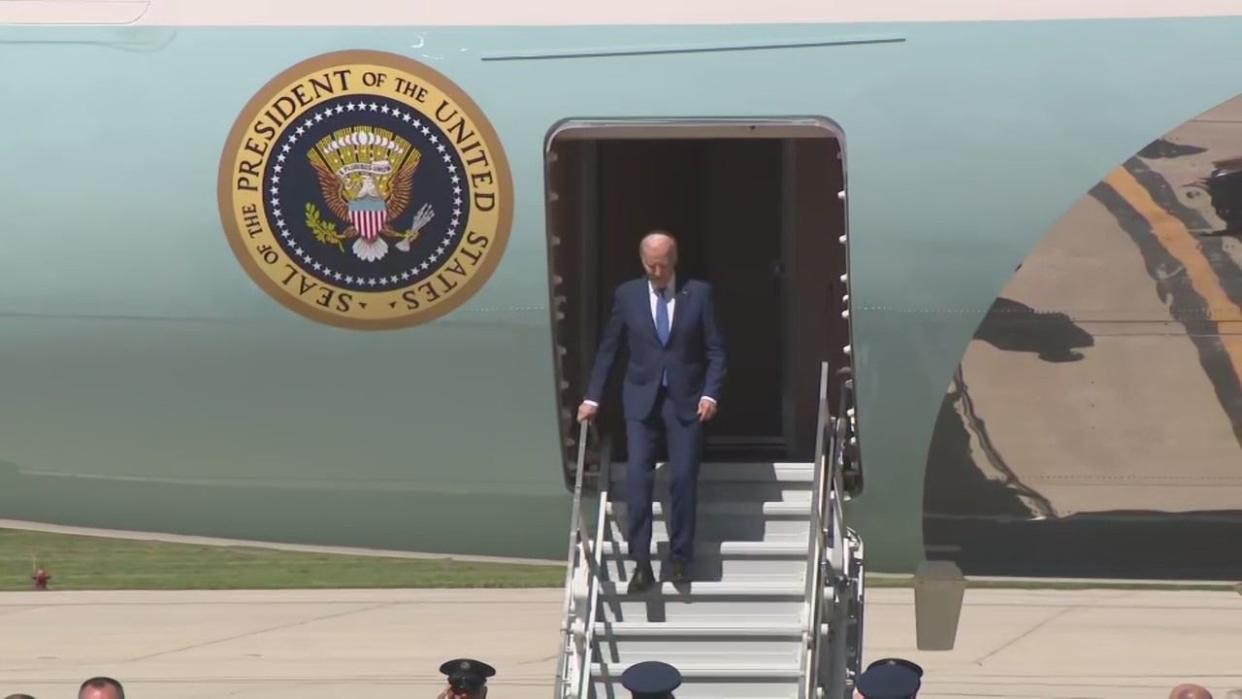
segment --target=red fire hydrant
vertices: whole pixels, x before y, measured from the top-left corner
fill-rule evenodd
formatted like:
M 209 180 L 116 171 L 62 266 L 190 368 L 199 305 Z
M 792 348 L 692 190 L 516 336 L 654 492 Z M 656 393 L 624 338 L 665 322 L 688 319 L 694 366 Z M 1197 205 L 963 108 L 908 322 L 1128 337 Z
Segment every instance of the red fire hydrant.
M 35 590 L 47 590 L 51 575 L 47 573 L 44 569 L 39 568 L 32 577 L 35 582 Z

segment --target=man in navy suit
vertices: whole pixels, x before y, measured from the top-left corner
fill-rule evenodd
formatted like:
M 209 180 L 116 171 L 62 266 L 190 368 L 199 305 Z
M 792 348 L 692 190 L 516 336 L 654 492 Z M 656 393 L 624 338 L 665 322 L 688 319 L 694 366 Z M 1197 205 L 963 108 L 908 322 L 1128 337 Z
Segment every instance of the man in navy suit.
M 711 285 L 701 281 L 676 278 L 677 249 L 675 240 L 667 232 L 654 231 L 642 239 L 639 256 L 647 275 L 621 284 L 615 291 L 611 314 L 601 340 L 587 391 L 578 416 L 580 421 L 594 419 L 621 342 L 625 340 L 630 353 L 623 386 L 623 404 L 628 448 L 627 485 L 628 541 L 630 557 L 638 563 L 628 591 L 642 592 L 655 582 L 650 562 L 652 523 L 652 497 L 657 436 L 664 431 L 672 473 L 669 525 L 671 582 L 688 583 L 688 567 L 693 558 L 698 473 L 703 445 L 703 424 L 715 415 L 726 372 L 724 345 L 716 322 Z

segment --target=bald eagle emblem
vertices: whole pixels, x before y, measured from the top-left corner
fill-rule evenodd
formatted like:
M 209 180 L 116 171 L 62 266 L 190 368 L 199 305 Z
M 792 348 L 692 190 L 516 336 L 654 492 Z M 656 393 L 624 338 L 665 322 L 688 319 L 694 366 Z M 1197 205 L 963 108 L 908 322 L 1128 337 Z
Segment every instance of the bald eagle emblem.
M 397 250 L 408 253 L 412 242 L 434 215 L 431 205 L 425 204 L 417 211 L 409 228 L 403 231 L 393 228 L 411 203 L 414 174 L 421 160 L 421 153 L 405 139 L 386 129 L 367 126 L 357 126 L 338 130 L 320 139 L 306 154 L 316 175 L 326 204 L 330 212 L 345 229 L 337 234 L 337 225 L 324 219 L 314 203 L 306 204 L 306 223 L 320 243 L 337 246 L 343 253 L 345 242 L 352 240 L 351 250 L 361 261 L 374 262 L 383 259 L 390 249 L 385 238 L 395 240 Z

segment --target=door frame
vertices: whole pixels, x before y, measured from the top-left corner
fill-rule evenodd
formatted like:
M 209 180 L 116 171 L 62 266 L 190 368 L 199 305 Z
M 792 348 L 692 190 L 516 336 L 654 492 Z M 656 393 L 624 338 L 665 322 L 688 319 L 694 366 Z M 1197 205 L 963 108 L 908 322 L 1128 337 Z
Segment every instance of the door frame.
M 566 370 L 561 361 L 566 342 L 574 343 L 579 350 L 594 349 L 597 340 L 598 324 L 589 320 L 580 323 L 574 337 L 563 337 L 564 315 L 556 298 L 566 290 L 559 288 L 554 248 L 566 232 L 553 229 L 558 198 L 554 186 L 555 144 L 567 141 L 690 139 L 784 139 L 781 166 L 781 193 L 783 210 L 790 206 L 792 195 L 790 183 L 794 173 L 792 154 L 793 141 L 805 139 L 831 139 L 837 143 L 841 159 L 842 195 L 849 178 L 845 160 L 846 146 L 844 131 L 833 119 L 822 116 L 783 117 L 703 117 L 565 118 L 553 124 L 544 138 L 545 220 L 548 249 L 547 279 L 549 292 L 554 381 L 563 470 L 568 488 L 572 487 L 577 447 L 576 407 L 589 372 L 589 362 L 580 362 L 576 370 Z M 782 312 L 782 325 L 786 340 L 783 349 L 787 361 L 782 362 L 781 375 L 782 436 L 771 440 L 786 448 L 795 443 L 796 412 L 794 399 L 796 373 L 787 370 L 796 335 L 795 322 L 790 303 L 785 303 Z M 790 269 L 796 230 L 785 218 L 781 230 L 782 259 L 786 270 Z M 782 274 L 782 295 L 787 300 L 792 292 L 789 274 Z M 848 232 L 848 212 L 841 223 Z M 844 266 L 849 266 L 847 249 Z

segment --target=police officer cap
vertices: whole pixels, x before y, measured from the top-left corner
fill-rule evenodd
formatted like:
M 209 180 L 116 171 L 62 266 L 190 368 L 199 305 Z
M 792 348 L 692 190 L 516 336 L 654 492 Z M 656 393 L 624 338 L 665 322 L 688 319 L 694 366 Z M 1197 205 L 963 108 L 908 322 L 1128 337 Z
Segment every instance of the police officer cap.
M 914 699 L 921 685 L 921 668 L 909 662 L 894 661 L 874 663 L 857 678 L 856 689 L 867 699 Z
M 868 671 L 872 668 L 883 665 L 899 665 L 908 668 L 914 672 L 917 676 L 921 678 L 923 674 L 923 670 L 920 666 L 913 662 L 902 658 L 885 658 L 874 661 L 867 667 Z
M 636 699 L 664 699 L 673 696 L 672 691 L 681 685 L 682 679 L 680 672 L 672 666 L 658 661 L 646 661 L 631 666 L 621 675 L 621 683 L 632 695 Z
M 454 659 L 446 662 L 440 666 L 440 672 L 448 676 L 448 681 L 453 688 L 469 691 L 476 691 L 484 686 L 487 679 L 495 674 L 495 669 L 486 663 L 471 659 Z

